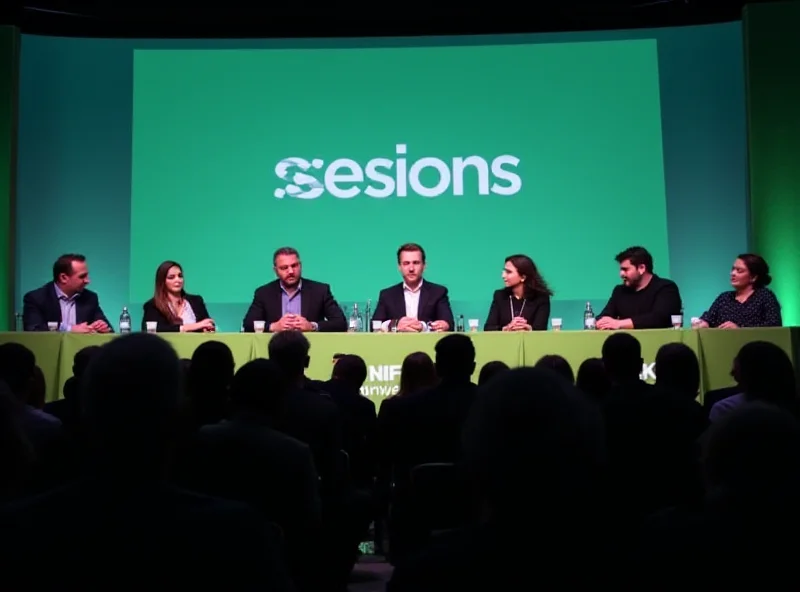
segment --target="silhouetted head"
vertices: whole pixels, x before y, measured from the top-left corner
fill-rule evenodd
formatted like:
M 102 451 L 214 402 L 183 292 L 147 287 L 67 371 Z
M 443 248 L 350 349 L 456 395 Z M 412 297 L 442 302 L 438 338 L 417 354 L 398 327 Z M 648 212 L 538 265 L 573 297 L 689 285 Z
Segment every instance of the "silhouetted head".
M 602 347 L 602 358 L 606 371 L 612 382 L 617 384 L 630 382 L 638 380 L 641 372 L 643 362 L 640 342 L 632 335 L 628 333 L 614 333 L 605 340 Z
M 444 381 L 469 381 L 475 369 L 475 349 L 472 341 L 467 335 L 451 334 L 439 340 L 435 346 L 436 359 L 435 364 L 438 376 Z

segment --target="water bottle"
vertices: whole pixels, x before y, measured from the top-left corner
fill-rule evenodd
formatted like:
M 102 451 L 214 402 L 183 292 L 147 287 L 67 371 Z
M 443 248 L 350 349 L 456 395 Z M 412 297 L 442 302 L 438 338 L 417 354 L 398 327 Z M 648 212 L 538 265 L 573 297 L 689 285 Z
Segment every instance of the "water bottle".
M 131 332 L 131 317 L 128 311 L 127 307 L 123 307 L 122 312 L 120 316 L 119 322 L 119 326 L 120 334 L 127 334 Z
M 372 300 L 368 299 L 366 305 L 363 322 L 364 324 L 364 330 L 369 331 L 371 330 L 371 318 L 372 314 L 371 307 L 371 301 Z
M 15 331 L 20 332 L 22 332 L 24 329 L 23 317 L 22 313 L 17 312 L 15 315 Z
M 358 304 L 354 302 L 352 314 L 350 316 L 348 332 L 362 332 L 363 323 L 360 315 L 358 309 Z
M 465 332 L 464 315 L 462 314 L 458 317 L 456 325 L 456 332 L 462 333 Z
M 584 330 L 594 330 L 596 327 L 595 320 L 595 316 L 590 302 L 587 302 L 584 313 L 584 320 L 583 324 Z

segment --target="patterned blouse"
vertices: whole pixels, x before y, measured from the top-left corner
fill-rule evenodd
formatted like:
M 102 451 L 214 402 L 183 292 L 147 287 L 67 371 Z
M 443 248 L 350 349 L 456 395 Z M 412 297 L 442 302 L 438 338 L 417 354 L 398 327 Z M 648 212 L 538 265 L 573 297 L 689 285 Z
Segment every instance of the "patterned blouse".
M 188 300 L 184 299 L 183 303 L 183 307 L 182 314 L 180 315 L 183 325 L 193 324 L 197 322 L 196 316 Z M 170 302 L 170 308 L 174 314 L 178 314 L 177 313 Z
M 780 305 L 774 293 L 766 288 L 758 288 L 743 302 L 736 301 L 736 291 L 727 291 L 720 294 L 711 305 L 710 309 L 703 314 L 700 318 L 713 328 L 717 327 L 726 322 L 731 322 L 740 327 L 782 327 L 782 319 Z

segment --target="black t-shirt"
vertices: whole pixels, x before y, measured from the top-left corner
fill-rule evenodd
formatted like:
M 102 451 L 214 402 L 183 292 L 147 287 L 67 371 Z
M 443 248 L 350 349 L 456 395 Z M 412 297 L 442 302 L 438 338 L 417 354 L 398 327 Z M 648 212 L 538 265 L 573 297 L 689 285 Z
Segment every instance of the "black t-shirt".
M 616 319 L 632 319 L 634 329 L 644 329 L 667 328 L 672 327 L 671 316 L 681 314 L 682 303 L 678 287 L 673 281 L 653 275 L 645 289 L 639 290 L 622 285 L 615 287 L 608 302 L 600 314 L 598 318 L 609 317 Z

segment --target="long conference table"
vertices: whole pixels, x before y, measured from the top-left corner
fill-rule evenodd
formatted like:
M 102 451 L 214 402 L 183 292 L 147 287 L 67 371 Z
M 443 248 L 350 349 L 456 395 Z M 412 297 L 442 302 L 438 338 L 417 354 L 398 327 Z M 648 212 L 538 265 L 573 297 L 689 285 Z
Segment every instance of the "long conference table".
M 307 376 L 317 379 L 328 379 L 331 373 L 333 356 L 337 353 L 357 354 L 367 362 L 368 376 L 362 392 L 378 405 L 387 396 L 396 393 L 402 361 L 411 352 L 422 351 L 434 356 L 434 347 L 443 334 L 308 333 L 311 346 L 311 361 Z M 786 351 L 797 366 L 800 349 L 800 327 L 724 330 L 707 329 L 693 330 L 646 330 L 631 332 L 641 341 L 644 363 L 641 377 L 651 383 L 656 378 L 655 357 L 660 346 L 672 342 L 683 342 L 697 354 L 701 367 L 701 392 L 732 385 L 730 373 L 733 359 L 744 343 L 761 340 L 774 343 Z M 576 372 L 583 359 L 600 356 L 602 344 L 611 333 L 599 331 L 548 331 L 520 333 L 486 332 L 469 333 L 476 347 L 476 379 L 480 368 L 489 361 L 500 360 L 512 367 L 535 364 L 545 354 L 558 354 L 566 358 Z M 74 355 L 85 346 L 107 344 L 115 335 L 85 335 L 66 333 L 33 333 L 9 332 L 0 334 L 0 343 L 13 342 L 21 343 L 33 351 L 46 380 L 48 401 L 60 398 L 64 382 L 71 376 Z M 237 368 L 256 358 L 266 357 L 270 334 L 221 333 L 200 334 L 158 334 L 170 343 L 181 358 L 190 358 L 200 343 L 213 340 L 228 344 L 233 354 Z

